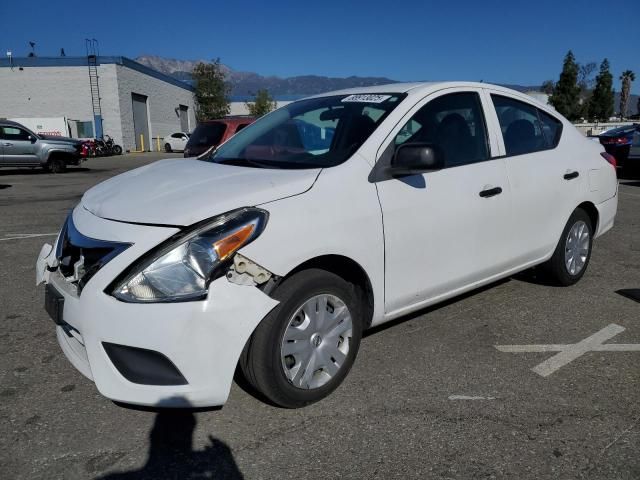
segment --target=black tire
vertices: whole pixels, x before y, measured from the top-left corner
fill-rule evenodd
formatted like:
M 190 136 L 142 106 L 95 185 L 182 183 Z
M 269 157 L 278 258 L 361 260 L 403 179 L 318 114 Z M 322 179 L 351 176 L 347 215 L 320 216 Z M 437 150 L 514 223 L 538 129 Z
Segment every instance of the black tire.
M 358 300 L 357 287 L 334 274 L 320 269 L 310 269 L 296 273 L 282 283 L 272 295 L 280 304 L 265 317 L 256 329 L 247 343 L 240 359 L 241 370 L 246 380 L 257 390 L 275 404 L 287 408 L 298 408 L 318 401 L 327 396 L 339 386 L 346 376 L 354 362 L 359 347 L 362 334 L 362 307 Z M 352 334 L 345 360 L 331 379 L 318 388 L 304 389 L 296 386 L 286 377 L 281 357 L 281 347 L 284 335 L 292 317 L 307 300 L 322 294 L 333 295 L 343 301 L 351 316 L 352 324 Z
M 65 161 L 59 158 L 52 158 L 54 159 L 50 159 L 46 167 L 47 171 L 53 174 L 63 173 L 66 169 L 66 165 Z
M 593 240 L 593 231 L 594 227 L 588 214 L 579 207 L 573 212 L 566 225 L 551 259 L 544 264 L 544 268 L 550 279 L 554 284 L 562 286 L 569 286 L 578 282 L 582 277 L 586 271 L 591 257 Z M 569 235 L 572 229 L 578 222 L 584 222 L 588 231 L 588 250 L 584 264 L 580 270 L 573 274 L 569 270 L 565 262 L 565 252 Z
M 172 151 L 171 145 L 168 143 L 166 143 L 164 147 L 165 147 L 165 152 L 167 153 L 171 153 Z
M 112 153 L 115 155 L 121 155 L 122 153 L 122 147 L 118 145 L 114 145 L 112 149 Z

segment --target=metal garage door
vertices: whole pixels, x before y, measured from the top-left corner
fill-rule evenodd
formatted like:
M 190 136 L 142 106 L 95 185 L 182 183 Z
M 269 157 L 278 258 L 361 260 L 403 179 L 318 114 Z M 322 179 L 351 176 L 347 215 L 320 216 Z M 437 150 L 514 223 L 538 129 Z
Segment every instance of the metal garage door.
M 179 111 L 181 130 L 182 132 L 189 133 L 188 114 L 188 106 L 183 105 L 179 105 Z
M 147 112 L 147 96 L 134 93 L 132 93 L 133 118 L 134 122 L 134 127 L 136 150 L 149 150 L 150 145 L 149 128 Z M 142 134 L 144 140 L 140 139 Z

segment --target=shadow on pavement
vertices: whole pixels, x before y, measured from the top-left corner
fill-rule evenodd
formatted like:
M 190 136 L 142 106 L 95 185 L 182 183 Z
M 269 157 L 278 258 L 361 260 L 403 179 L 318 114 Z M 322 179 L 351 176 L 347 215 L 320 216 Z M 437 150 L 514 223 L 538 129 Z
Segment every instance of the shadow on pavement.
M 91 172 L 91 168 L 81 167 L 68 167 L 66 171 L 61 173 L 53 174 L 41 168 L 23 167 L 25 168 L 0 168 L 0 177 L 4 176 L 21 175 L 64 175 L 70 173 L 78 173 Z
M 639 303 L 640 303 L 640 288 L 634 288 L 636 289 L 631 288 L 633 289 L 620 289 L 615 292 L 624 297 L 635 301 Z
M 160 409 L 156 415 L 154 425 L 149 435 L 149 449 L 147 461 L 143 467 L 139 469 L 108 474 L 99 478 L 99 480 L 137 480 L 147 479 L 151 480 L 168 479 L 184 480 L 193 479 L 225 479 L 236 480 L 244 478 L 236 464 L 230 449 L 225 443 L 209 435 L 209 444 L 202 450 L 193 450 L 193 435 L 197 422 L 194 412 L 200 411 L 196 409 Z

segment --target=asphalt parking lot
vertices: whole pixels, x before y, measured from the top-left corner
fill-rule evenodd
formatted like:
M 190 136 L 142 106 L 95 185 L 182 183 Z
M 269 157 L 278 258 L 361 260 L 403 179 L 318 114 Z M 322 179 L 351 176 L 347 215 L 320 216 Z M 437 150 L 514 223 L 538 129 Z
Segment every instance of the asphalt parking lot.
M 54 176 L 35 170 L 0 170 L 0 452 L 0 479 L 170 478 L 238 478 L 257 479 L 310 478 L 397 478 L 640 479 L 640 304 L 616 292 L 622 289 L 640 289 L 640 180 L 621 180 L 617 223 L 613 230 L 595 242 L 589 271 L 579 284 L 565 289 L 543 285 L 531 271 L 369 332 L 363 341 L 356 364 L 343 385 L 326 400 L 301 410 L 284 410 L 267 405 L 234 384 L 227 406 L 219 410 L 155 412 L 124 408 L 102 397 L 91 383 L 70 365 L 56 343 L 53 324 L 43 309 L 43 288 L 35 286 L 34 264 L 42 243 L 51 242 L 65 217 L 87 188 L 122 171 L 151 162 L 160 155 L 144 154 L 90 160 L 85 167 Z

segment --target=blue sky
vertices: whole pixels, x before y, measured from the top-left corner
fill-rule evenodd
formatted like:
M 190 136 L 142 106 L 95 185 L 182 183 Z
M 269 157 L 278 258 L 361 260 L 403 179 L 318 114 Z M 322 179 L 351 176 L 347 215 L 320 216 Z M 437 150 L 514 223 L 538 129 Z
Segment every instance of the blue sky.
M 565 52 L 571 48 L 580 62 L 600 61 L 609 58 L 615 78 L 614 87 L 620 90 L 619 73 L 628 68 L 638 76 L 632 91 L 640 94 L 640 4 L 638 0 L 594 1 L 469 1 L 465 0 L 438 2 L 405 0 L 400 2 L 325 0 L 320 2 L 294 1 L 138 1 L 89 2 L 85 0 L 7 2 L 0 0 L 0 55 L 10 48 L 16 56 L 27 55 L 30 41 L 36 42 L 36 54 L 56 56 L 62 46 L 68 55 L 84 55 L 84 37 L 98 38 L 102 54 L 134 57 L 147 54 L 186 59 L 209 59 L 218 57 L 233 69 L 280 76 L 311 74 L 334 76 L 384 76 L 398 80 L 483 80 L 487 82 L 534 85 L 548 79 L 557 80 Z

